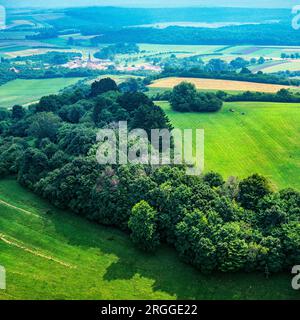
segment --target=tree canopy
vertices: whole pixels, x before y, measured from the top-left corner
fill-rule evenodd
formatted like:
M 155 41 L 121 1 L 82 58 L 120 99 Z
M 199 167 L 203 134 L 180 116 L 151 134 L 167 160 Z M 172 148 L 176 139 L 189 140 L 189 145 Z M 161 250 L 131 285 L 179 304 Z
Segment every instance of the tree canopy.
M 170 98 L 170 102 L 172 107 L 175 111 L 186 112 L 214 112 L 219 111 L 222 107 L 223 102 L 215 94 L 211 93 L 206 93 L 198 92 L 196 88 L 193 84 L 186 82 L 182 82 L 173 88 Z

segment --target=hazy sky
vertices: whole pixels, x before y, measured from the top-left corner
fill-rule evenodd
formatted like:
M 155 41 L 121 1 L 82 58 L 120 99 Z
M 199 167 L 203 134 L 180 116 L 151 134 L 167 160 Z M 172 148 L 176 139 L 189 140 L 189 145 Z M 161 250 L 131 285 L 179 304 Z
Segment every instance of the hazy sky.
M 0 0 L 0 4 L 9 7 L 60 7 L 81 6 L 102 5 L 138 7 L 160 7 L 189 6 L 210 6 L 208 7 L 223 6 L 248 7 L 262 7 L 275 8 L 281 7 L 290 8 L 300 3 L 298 0 L 228 0 L 217 0 L 213 1 L 209 0 L 142 0 L 12 0 Z

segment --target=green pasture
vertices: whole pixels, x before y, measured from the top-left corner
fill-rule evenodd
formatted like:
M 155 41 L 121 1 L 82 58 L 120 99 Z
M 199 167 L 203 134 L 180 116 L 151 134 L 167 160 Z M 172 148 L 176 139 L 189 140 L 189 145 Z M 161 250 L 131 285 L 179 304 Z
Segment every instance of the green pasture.
M 41 79 L 27 80 L 19 79 L 11 81 L 1 86 L 0 87 L 0 107 L 9 108 L 17 104 L 22 105 L 30 103 L 37 101 L 42 97 L 47 95 L 54 94 L 68 86 L 72 85 L 79 81 L 82 78 L 57 78 L 53 79 Z
M 98 226 L 69 213 L 56 209 L 20 186 L 12 179 L 0 180 L 0 264 L 6 268 L 7 276 L 7 290 L 0 290 L 0 299 L 50 299 L 54 300 L 75 299 L 142 299 L 146 300 L 163 299 L 299 299 L 299 293 L 291 288 L 291 273 L 272 275 L 268 280 L 263 274 L 243 274 L 245 273 L 203 275 L 193 268 L 179 261 L 177 254 L 173 249 L 162 247 L 154 255 L 141 252 L 134 247 L 126 234 L 111 228 Z
M 243 178 L 257 172 L 268 177 L 273 183 L 275 188 L 293 187 L 300 190 L 300 150 L 299 146 L 300 136 L 300 104 L 252 102 L 243 102 L 225 103 L 222 111 L 215 113 L 179 113 L 172 110 L 168 102 L 157 102 L 166 112 L 174 127 L 185 129 L 205 129 L 205 171 L 213 170 L 221 173 L 224 177 L 235 176 Z

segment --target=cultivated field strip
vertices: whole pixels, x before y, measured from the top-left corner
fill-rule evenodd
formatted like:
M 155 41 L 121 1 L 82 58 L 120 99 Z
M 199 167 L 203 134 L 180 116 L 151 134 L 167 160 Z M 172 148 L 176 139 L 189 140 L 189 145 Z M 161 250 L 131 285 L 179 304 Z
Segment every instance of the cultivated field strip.
M 197 89 L 206 90 L 214 90 L 237 91 L 245 91 L 266 92 L 273 93 L 278 91 L 281 89 L 299 89 L 296 87 L 288 86 L 271 84 L 257 83 L 242 81 L 223 80 L 217 79 L 192 78 L 176 77 L 171 77 L 169 78 L 163 78 L 155 81 L 148 87 L 153 88 L 166 88 L 170 89 L 177 85 L 183 81 L 193 83 Z

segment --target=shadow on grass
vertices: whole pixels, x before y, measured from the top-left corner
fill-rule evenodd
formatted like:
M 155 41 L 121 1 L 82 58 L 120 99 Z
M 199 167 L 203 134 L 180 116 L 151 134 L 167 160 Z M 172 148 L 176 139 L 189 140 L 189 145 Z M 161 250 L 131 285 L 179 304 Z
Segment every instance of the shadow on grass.
M 134 247 L 128 235 L 113 228 L 99 226 L 93 223 L 89 223 L 79 218 L 71 220 L 72 214 L 63 212 L 59 215 L 54 215 L 49 217 L 55 226 L 57 232 L 63 234 L 69 244 L 85 248 L 85 249 L 94 248 L 105 254 L 112 254 L 117 257 L 117 261 L 108 266 L 103 277 L 105 281 L 128 280 L 133 279 L 136 275 L 153 280 L 152 290 L 166 293 L 177 299 L 201 299 L 205 300 L 216 299 L 300 299 L 299 293 L 292 290 L 290 284 L 291 278 L 289 274 L 284 274 L 272 275 L 270 279 L 266 279 L 263 274 L 253 274 L 242 273 L 230 274 L 218 273 L 207 275 L 202 274 L 194 268 L 180 261 L 178 255 L 175 250 L 164 245 L 160 247 L 156 253 L 144 253 Z M 86 229 L 84 231 L 79 233 L 78 230 Z M 70 219 L 72 223 L 70 226 Z
M 96 253 L 96 260 L 105 254 L 115 256 L 111 259 L 106 259 L 107 265 L 101 260 L 102 272 L 102 279 L 108 282 L 133 279 L 137 276 L 150 280 L 151 290 L 155 292 L 166 293 L 174 298 L 181 299 L 300 299 L 299 292 L 291 290 L 291 274 L 283 274 L 273 275 L 267 280 L 263 274 L 248 274 L 244 273 L 232 274 L 217 273 L 210 275 L 204 275 L 192 267 L 181 262 L 175 250 L 164 245 L 154 254 L 147 254 L 136 249 L 133 245 L 128 235 L 116 229 L 97 225 L 75 215 L 55 208 L 48 203 L 35 196 L 27 190 L 22 188 L 11 180 L 7 180 L 5 184 L 0 187 L 2 193 L 6 194 L 8 202 L 13 203 L 17 194 L 17 203 L 25 203 L 43 217 L 41 226 L 42 231 L 52 230 L 59 238 L 63 238 L 63 242 L 69 245 L 80 248 L 86 251 L 93 249 Z M 142 290 L 140 299 L 150 295 Z M 95 280 L 98 276 L 93 264 L 91 273 L 95 272 Z

